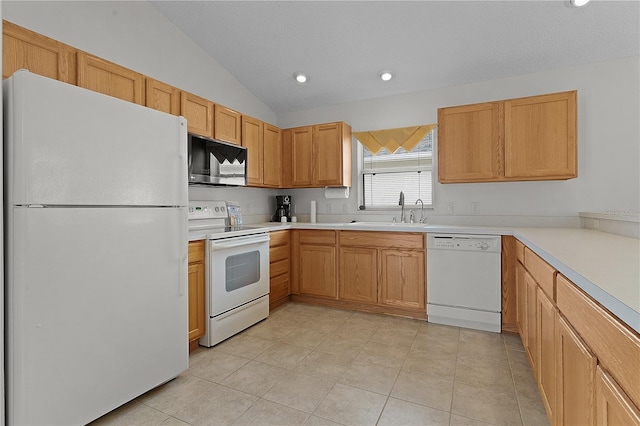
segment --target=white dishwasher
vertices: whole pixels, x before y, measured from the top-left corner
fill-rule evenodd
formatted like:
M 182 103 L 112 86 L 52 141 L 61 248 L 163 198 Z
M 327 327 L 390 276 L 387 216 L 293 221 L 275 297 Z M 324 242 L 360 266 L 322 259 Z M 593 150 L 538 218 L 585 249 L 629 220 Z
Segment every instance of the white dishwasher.
M 501 237 L 492 235 L 434 234 L 427 234 L 427 314 L 429 322 L 495 332 L 501 332 Z

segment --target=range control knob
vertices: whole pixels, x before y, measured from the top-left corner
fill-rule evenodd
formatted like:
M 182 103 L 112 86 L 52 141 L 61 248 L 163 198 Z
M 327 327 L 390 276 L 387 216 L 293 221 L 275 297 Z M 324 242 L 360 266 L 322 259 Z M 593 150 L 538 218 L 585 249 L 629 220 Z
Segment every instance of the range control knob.
M 483 242 L 479 244 L 481 245 L 478 247 L 482 250 L 486 250 L 489 249 L 489 245 L 488 243 L 483 241 Z

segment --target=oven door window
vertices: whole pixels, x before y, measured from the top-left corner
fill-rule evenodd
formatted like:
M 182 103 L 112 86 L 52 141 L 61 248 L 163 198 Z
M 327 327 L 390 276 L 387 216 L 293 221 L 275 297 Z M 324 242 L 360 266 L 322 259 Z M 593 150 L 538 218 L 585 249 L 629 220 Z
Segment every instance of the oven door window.
M 225 263 L 225 287 L 227 292 L 231 292 L 258 282 L 260 279 L 260 252 L 257 250 L 249 252 L 241 253 L 227 257 Z

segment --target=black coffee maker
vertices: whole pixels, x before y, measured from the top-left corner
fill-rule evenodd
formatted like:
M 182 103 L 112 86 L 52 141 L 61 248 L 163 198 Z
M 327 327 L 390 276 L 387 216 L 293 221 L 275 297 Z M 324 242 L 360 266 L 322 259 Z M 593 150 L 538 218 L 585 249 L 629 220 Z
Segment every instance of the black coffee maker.
M 280 222 L 282 217 L 286 217 L 288 222 L 291 221 L 291 217 L 292 197 L 289 195 L 277 195 L 276 198 L 276 212 L 272 217 L 272 221 L 276 222 Z

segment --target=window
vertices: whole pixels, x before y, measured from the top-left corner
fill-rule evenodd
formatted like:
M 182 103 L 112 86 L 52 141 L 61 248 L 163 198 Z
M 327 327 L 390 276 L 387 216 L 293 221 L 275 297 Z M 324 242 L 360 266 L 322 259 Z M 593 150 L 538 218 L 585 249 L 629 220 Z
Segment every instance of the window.
M 419 199 L 423 200 L 424 206 L 433 206 L 432 184 L 433 180 L 433 146 L 434 130 L 430 130 L 410 153 L 400 146 L 395 153 L 390 153 L 384 148 L 375 156 L 366 147 L 360 144 L 361 152 L 360 174 L 362 191 L 360 210 L 382 208 L 394 208 L 398 206 L 400 192 L 404 192 L 406 205 L 412 205 Z

